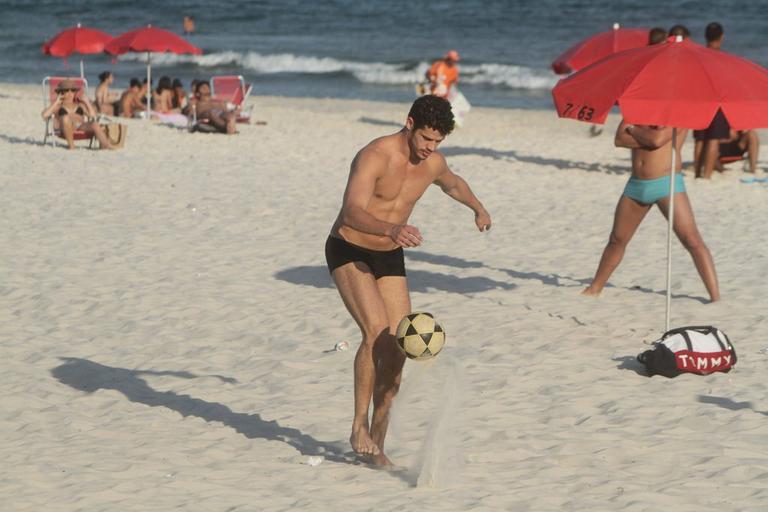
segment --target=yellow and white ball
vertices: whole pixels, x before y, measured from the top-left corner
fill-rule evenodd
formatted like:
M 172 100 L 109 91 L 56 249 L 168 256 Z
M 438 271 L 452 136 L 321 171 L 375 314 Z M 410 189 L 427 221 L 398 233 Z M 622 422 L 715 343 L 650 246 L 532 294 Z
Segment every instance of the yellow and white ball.
M 410 359 L 421 361 L 430 359 L 438 354 L 442 349 L 445 343 L 445 333 L 442 327 L 436 320 L 432 314 L 425 312 L 414 312 L 404 317 L 398 325 L 396 333 L 396 343 L 400 350 Z

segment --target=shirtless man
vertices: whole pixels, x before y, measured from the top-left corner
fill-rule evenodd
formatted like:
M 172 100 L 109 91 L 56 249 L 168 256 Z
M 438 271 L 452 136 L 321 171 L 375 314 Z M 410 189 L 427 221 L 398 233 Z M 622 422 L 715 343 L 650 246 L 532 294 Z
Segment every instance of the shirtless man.
M 599 295 L 613 272 L 622 260 L 626 247 L 643 219 L 655 203 L 666 218 L 669 208 L 670 167 L 673 127 L 637 126 L 622 122 L 616 131 L 615 146 L 632 149 L 632 174 L 616 207 L 613 228 L 591 285 L 583 291 L 584 295 L 595 296 Z M 679 240 L 691 255 L 698 272 L 713 302 L 719 300 L 719 287 L 712 257 L 698 230 L 689 200 L 687 196 L 682 174 L 678 170 L 675 175 L 675 187 L 674 230 Z
M 123 92 L 119 101 L 120 103 L 120 116 L 128 118 L 133 118 L 137 112 L 140 112 L 146 110 L 145 105 L 141 102 L 143 88 L 139 79 L 135 78 L 131 78 L 129 84 L 129 88 Z
M 196 84 L 195 94 L 196 100 L 192 105 L 198 120 L 207 119 L 210 124 L 217 128 L 219 132 L 229 134 L 236 134 L 236 124 L 239 107 L 234 110 L 230 110 L 227 102 L 216 99 L 212 97 L 209 83 L 205 81 L 201 81 Z
M 362 332 L 362 341 L 354 361 L 354 414 L 350 442 L 355 451 L 368 457 L 377 465 L 390 465 L 383 451 L 391 404 L 398 390 L 405 358 L 396 347 L 393 333 L 402 317 L 412 312 L 404 267 L 403 248 L 420 246 L 422 239 L 420 230 L 406 223 L 416 203 L 430 184 L 435 183 L 449 196 L 473 210 L 477 228 L 482 232 L 491 228 L 491 217 L 464 180 L 450 171 L 443 156 L 436 149 L 455 126 L 449 102 L 432 94 L 416 99 L 412 106 L 403 129 L 396 133 L 373 140 L 359 152 L 353 160 L 341 209 L 327 240 L 325 250 L 328 267 L 344 303 Z M 371 398 L 374 406 L 371 424 L 368 415 Z

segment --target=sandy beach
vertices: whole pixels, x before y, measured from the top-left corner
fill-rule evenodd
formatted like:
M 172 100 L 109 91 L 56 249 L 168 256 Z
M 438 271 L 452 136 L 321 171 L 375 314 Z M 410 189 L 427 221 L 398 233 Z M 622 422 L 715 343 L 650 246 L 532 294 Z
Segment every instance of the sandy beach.
M 125 149 L 111 152 L 43 146 L 40 87 L 0 84 L 0 212 L 0 259 L 4 275 L 0 288 L 0 492 L 6 511 L 466 511 L 763 511 L 768 509 L 767 393 L 768 333 L 765 302 L 768 261 L 767 183 L 744 184 L 741 162 L 708 182 L 685 178 L 699 228 L 715 259 L 723 301 L 711 304 L 687 252 L 674 241 L 672 326 L 712 324 L 729 334 L 740 359 L 730 374 L 647 378 L 635 359 L 664 329 L 666 224 L 657 209 L 646 217 L 600 299 L 579 296 L 594 273 L 612 223 L 614 208 L 629 175 L 629 152 L 612 146 L 618 117 L 612 115 L 602 136 L 589 138 L 585 124 L 558 119 L 553 111 L 477 108 L 441 148 L 453 170 L 468 181 L 494 218 L 491 232 L 478 233 L 471 212 L 432 187 L 418 204 L 410 222 L 424 233 L 424 245 L 405 253 L 413 308 L 433 312 L 448 332 L 446 350 L 430 364 L 408 363 L 387 446 L 399 470 L 387 472 L 356 463 L 347 442 L 352 414 L 352 360 L 360 337 L 326 271 L 322 247 L 339 207 L 352 157 L 368 140 L 400 129 L 410 105 L 349 100 L 254 97 L 254 117 L 267 125 L 243 125 L 235 137 L 195 133 L 131 119 Z M 338 341 L 349 341 L 352 351 L 332 351 Z M 692 160 L 690 136 L 683 157 Z

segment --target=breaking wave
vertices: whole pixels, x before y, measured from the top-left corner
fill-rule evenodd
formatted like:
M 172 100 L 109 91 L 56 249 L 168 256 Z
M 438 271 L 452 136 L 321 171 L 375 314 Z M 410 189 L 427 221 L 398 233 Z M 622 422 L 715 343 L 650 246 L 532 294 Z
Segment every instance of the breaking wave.
M 162 66 L 171 66 L 181 64 L 195 65 L 203 68 L 216 67 L 234 67 L 241 68 L 243 73 L 270 74 L 288 73 L 321 75 L 326 74 L 349 74 L 362 83 L 371 84 L 394 85 L 414 84 L 422 80 L 428 67 L 428 62 L 402 64 L 377 62 L 360 62 L 340 60 L 329 57 L 300 56 L 288 53 L 278 54 L 261 54 L 257 52 L 245 52 L 223 51 L 200 56 L 167 54 L 152 54 L 152 63 Z M 461 82 L 465 83 L 515 89 L 549 89 L 555 85 L 557 78 L 547 69 L 538 69 L 522 66 L 493 63 L 461 65 Z M 127 54 L 120 57 L 120 60 L 142 62 L 147 58 L 142 54 Z

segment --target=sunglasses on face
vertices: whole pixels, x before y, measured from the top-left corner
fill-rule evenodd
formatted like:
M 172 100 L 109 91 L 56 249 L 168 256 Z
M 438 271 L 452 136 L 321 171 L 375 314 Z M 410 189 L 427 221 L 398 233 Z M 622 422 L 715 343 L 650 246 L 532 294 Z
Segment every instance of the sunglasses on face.
M 77 92 L 80 90 L 76 88 L 71 88 L 69 89 L 61 89 L 58 91 L 62 93 L 71 92 Z

